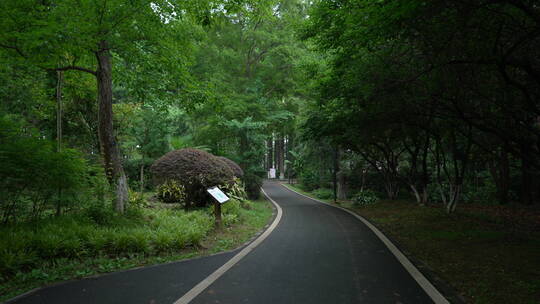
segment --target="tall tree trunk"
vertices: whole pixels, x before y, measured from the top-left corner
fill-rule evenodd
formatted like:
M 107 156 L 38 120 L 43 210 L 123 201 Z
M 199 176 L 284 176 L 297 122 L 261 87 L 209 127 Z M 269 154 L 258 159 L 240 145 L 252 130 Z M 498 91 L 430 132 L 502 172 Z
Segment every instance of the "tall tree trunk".
M 61 152 L 62 134 L 62 117 L 63 113 L 62 102 L 63 77 L 63 71 L 57 71 L 57 84 L 56 91 L 57 111 L 56 115 L 57 121 L 56 120 L 57 142 L 57 152 Z
M 533 188 L 533 175 L 531 167 L 532 163 L 531 158 L 531 154 L 528 146 L 522 144 L 521 151 L 521 200 L 523 204 L 530 205 L 534 202 Z
M 509 199 L 510 177 L 509 155 L 505 149 L 502 149 L 495 160 L 490 160 L 488 163 L 488 167 L 492 178 L 496 187 L 497 194 L 497 198 L 500 204 L 507 204 Z
M 279 178 L 279 161 L 280 163 L 279 156 L 279 139 L 277 138 L 275 138 L 273 145 L 273 149 L 274 161 L 273 166 L 274 164 L 275 174 L 275 178 Z
M 112 100 L 112 72 L 111 57 L 108 48 L 108 43 L 105 41 L 101 41 L 98 46 L 98 50 L 96 54 L 98 64 L 97 75 L 96 73 L 97 81 L 99 112 L 99 118 L 98 131 L 99 135 L 101 152 L 103 157 L 106 174 L 109 181 L 115 192 L 115 199 L 114 206 L 116 211 L 123 213 L 125 205 L 128 199 L 128 188 L 126 175 L 123 169 L 120 151 L 115 137 L 113 125 Z
M 141 195 L 144 191 L 144 157 L 141 165 L 140 168 L 140 189 Z
M 62 99 L 63 77 L 63 71 L 57 71 L 57 84 L 56 91 L 57 111 L 56 115 L 57 121 L 56 129 L 57 133 L 57 152 L 61 152 L 62 148 L 62 110 L 63 112 L 62 103 Z M 62 207 L 62 189 L 60 185 L 57 190 L 56 216 L 60 216 Z
M 273 168 L 273 138 L 271 134 L 269 138 L 267 141 L 267 171 L 271 168 Z
M 285 178 L 284 171 L 284 139 L 283 135 L 280 135 L 278 140 L 279 142 L 279 148 L 278 152 L 279 156 L 279 164 L 278 162 L 279 170 L 279 177 L 280 179 L 284 179 Z

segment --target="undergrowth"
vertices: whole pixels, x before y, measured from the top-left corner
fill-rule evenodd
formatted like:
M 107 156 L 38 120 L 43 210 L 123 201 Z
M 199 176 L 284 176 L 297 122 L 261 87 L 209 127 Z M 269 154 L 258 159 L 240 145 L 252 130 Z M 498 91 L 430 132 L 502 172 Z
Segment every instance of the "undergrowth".
M 176 260 L 196 255 L 205 249 L 201 244 L 218 235 L 234 234 L 235 226 L 240 226 L 238 240 L 243 242 L 250 235 L 262 228 L 271 215 L 270 207 L 264 202 L 243 202 L 242 207 L 238 201 L 232 200 L 222 206 L 224 231 L 214 233 L 214 221 L 211 207 L 187 212 L 179 209 L 165 209 L 133 208 L 123 215 L 98 208 L 94 209 L 90 208 L 80 214 L 71 214 L 28 223 L 0 227 L 0 302 L 21 292 L 47 283 L 138 266 Z M 240 245 L 235 241 L 220 241 L 232 246 Z M 218 249 L 229 249 L 217 244 Z M 252 222 L 255 217 L 259 222 Z

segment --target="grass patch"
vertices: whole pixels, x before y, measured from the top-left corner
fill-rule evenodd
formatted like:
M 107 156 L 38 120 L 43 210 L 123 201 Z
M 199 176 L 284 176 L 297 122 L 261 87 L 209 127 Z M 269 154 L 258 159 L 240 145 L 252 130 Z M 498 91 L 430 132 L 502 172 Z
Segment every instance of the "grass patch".
M 246 203 L 242 208 L 239 202 L 229 201 L 222 207 L 224 228 L 217 230 L 213 228 L 212 208 L 186 212 L 174 209 L 136 209 L 122 216 L 113 213 L 97 214 L 90 212 L 83 214 L 64 216 L 32 223 L 14 225 L 0 228 L 0 302 L 37 287 L 56 282 L 142 266 L 162 263 L 207 255 L 235 248 L 247 241 L 265 226 L 271 217 L 272 207 L 265 199 Z
M 349 202 L 343 201 L 339 204 L 356 212 L 373 223 L 399 243 L 406 253 L 423 262 L 440 277 L 450 283 L 469 303 L 524 303 L 528 304 L 537 303 L 540 298 L 540 236 L 538 222 L 529 222 L 526 217 L 512 218 L 505 215 L 509 213 L 485 207 L 479 208 L 462 205 L 455 214 L 447 215 L 441 207 L 421 207 L 414 203 L 405 201 L 381 201 L 369 206 L 356 208 Z M 309 193 L 287 185 L 300 193 L 311 195 Z M 526 230 L 516 230 L 515 227 L 530 227 Z

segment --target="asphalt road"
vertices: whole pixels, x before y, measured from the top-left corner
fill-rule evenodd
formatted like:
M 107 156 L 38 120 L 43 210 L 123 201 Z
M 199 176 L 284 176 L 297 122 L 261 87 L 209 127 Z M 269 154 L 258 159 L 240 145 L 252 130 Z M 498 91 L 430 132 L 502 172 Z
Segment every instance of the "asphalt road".
M 430 298 L 373 232 L 355 217 L 339 209 L 312 201 L 289 190 L 274 182 L 265 182 L 263 189 L 283 208 L 283 216 L 278 226 L 264 241 L 197 296 L 191 303 L 223 303 L 227 304 L 248 303 L 262 304 L 267 303 L 326 303 L 434 303 Z M 43 289 L 19 299 L 15 303 L 172 303 L 179 298 L 236 254 L 238 251 L 186 261 L 122 272 L 63 284 Z

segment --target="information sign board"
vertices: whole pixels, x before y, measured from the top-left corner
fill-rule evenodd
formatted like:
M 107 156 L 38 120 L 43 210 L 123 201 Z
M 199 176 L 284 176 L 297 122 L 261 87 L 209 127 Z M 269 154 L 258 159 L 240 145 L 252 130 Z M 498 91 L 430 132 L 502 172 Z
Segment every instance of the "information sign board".
M 215 199 L 221 204 L 229 200 L 229 196 L 228 198 L 218 187 L 213 187 L 208 189 L 207 188 L 207 192 Z

